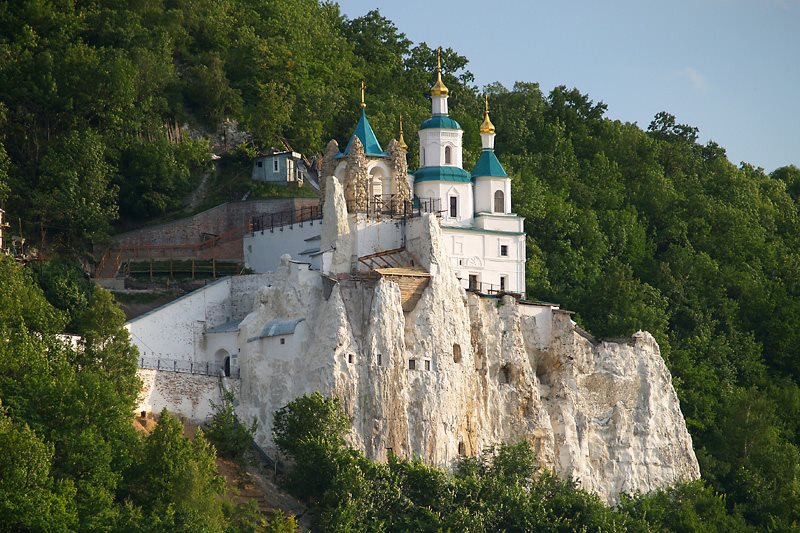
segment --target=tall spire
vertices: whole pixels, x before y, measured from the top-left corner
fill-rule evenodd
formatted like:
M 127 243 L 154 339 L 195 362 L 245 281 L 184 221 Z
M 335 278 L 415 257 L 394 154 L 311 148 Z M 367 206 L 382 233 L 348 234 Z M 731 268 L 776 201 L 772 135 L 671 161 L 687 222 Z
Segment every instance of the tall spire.
M 399 139 L 398 143 L 400 148 L 405 151 L 407 151 L 408 147 L 404 140 L 403 129 L 403 118 L 402 114 L 400 114 L 399 121 Z
M 448 88 L 445 85 L 442 80 L 441 73 L 441 46 L 437 50 L 437 80 L 431 91 L 431 96 L 448 96 L 449 92 Z
M 362 79 L 361 84 L 361 101 L 360 106 L 362 109 L 366 108 L 365 97 L 365 83 Z
M 480 127 L 480 133 L 484 134 L 495 134 L 495 128 L 491 121 L 489 117 L 489 113 L 488 94 L 485 94 L 485 106 L 484 119 Z

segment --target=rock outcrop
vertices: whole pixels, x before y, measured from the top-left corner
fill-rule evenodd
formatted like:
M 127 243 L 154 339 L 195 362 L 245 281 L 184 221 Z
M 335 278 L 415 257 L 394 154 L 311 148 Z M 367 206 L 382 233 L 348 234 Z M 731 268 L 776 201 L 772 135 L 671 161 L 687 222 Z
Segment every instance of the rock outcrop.
M 285 259 L 270 286 L 260 290 L 254 311 L 240 326 L 241 416 L 260 419 L 259 442 L 271 452 L 272 413 L 299 395 L 317 390 L 340 397 L 353 425 L 349 441 L 374 459 L 385 460 L 389 449 L 400 456 L 418 456 L 430 463 L 447 467 L 462 454 L 471 455 L 492 444 L 525 440 L 531 441 L 541 463 L 613 503 L 622 492 L 644 491 L 699 477 L 698 466 L 669 374 L 653 337 L 641 331 L 623 343 L 596 342 L 574 325 L 569 313 L 547 304 L 526 304 L 509 297 L 498 299 L 464 293 L 442 249 L 441 231 L 435 217 L 428 215 L 408 221 L 406 247 L 431 274 L 431 282 L 412 312 L 403 313 L 398 285 L 387 280 L 334 280 Z M 267 348 L 244 339 L 253 339 L 268 321 L 280 318 L 304 318 L 307 328 L 295 332 L 290 344 L 298 349 Z M 334 214 L 344 192 L 333 178 L 328 184 L 326 211 Z

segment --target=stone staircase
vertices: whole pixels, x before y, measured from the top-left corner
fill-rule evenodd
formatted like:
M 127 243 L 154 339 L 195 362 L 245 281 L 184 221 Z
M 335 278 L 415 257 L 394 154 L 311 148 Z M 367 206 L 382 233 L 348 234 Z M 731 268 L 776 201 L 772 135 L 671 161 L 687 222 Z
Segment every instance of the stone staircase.
M 404 248 L 397 248 L 363 256 L 358 259 L 359 264 L 367 267 L 381 277 L 398 284 L 401 292 L 401 303 L 404 313 L 412 311 L 430 282 L 430 274 L 424 269 L 418 266 L 413 256 Z

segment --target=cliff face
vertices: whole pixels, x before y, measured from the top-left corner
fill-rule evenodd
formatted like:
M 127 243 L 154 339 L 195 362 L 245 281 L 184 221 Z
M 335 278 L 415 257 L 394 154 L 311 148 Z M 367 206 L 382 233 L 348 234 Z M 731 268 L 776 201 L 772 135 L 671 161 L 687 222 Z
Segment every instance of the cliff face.
M 242 382 L 240 416 L 260 419 L 259 442 L 271 451 L 272 413 L 299 395 L 316 390 L 339 397 L 352 421 L 351 442 L 373 459 L 384 460 L 389 448 L 402 457 L 418 456 L 434 465 L 449 466 L 461 454 L 473 455 L 488 445 L 525 439 L 532 443 L 542 464 L 613 503 L 621 492 L 643 491 L 699 477 L 699 469 L 671 380 L 653 337 L 641 331 L 626 342 L 597 344 L 577 328 L 568 313 L 547 305 L 524 305 L 507 296 L 500 300 L 463 292 L 441 247 L 440 229 L 434 217 L 422 217 L 408 222 L 406 247 L 432 275 L 430 283 L 413 311 L 403 314 L 399 285 L 388 281 L 333 281 L 285 259 L 270 286 L 260 289 L 254 310 L 241 325 L 240 341 Z M 277 318 L 305 318 L 305 327 L 296 331 L 286 346 L 252 340 L 268 321 Z

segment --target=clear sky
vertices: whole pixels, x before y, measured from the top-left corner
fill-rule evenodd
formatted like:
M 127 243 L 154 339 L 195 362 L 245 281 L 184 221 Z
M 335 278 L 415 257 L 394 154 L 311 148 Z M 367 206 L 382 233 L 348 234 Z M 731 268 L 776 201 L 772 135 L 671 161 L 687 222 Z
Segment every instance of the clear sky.
M 645 129 L 658 111 L 673 113 L 679 122 L 699 127 L 701 143 L 711 139 L 725 148 L 732 162 L 748 161 L 770 172 L 781 165 L 800 164 L 800 0 L 577 0 L 567 1 L 513 0 L 338 0 L 343 13 L 353 19 L 376 7 L 413 41 L 452 48 L 470 60 L 468 67 L 480 88 L 496 80 L 510 88 L 516 80 L 538 82 L 545 94 L 556 85 L 574 86 L 594 100 L 607 103 L 609 118 L 635 122 Z

